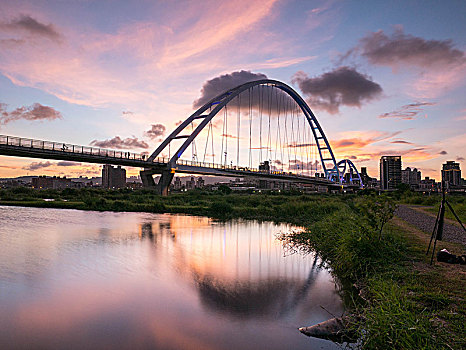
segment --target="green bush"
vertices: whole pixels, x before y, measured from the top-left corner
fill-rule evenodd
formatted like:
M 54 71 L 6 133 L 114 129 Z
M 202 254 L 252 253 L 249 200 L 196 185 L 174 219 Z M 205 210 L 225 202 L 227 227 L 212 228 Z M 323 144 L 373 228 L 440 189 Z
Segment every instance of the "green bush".
M 108 204 L 107 200 L 101 197 L 88 197 L 83 200 L 86 209 L 102 211 L 104 210 L 108 210 Z
M 152 208 L 153 212 L 158 213 L 162 213 L 166 212 L 167 208 L 163 202 L 159 201 L 155 201 L 152 206 Z
M 217 202 L 212 202 L 208 210 L 210 215 L 217 217 L 224 218 L 229 217 L 232 215 L 233 207 L 229 203 L 222 201 L 215 201 Z

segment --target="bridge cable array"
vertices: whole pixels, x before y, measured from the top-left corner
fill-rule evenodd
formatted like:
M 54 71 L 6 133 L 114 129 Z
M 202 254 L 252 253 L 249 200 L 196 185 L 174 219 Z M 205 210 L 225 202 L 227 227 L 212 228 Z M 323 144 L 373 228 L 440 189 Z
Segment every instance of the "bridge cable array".
M 219 164 L 226 167 L 246 168 L 253 169 L 267 162 L 271 171 L 290 172 L 304 176 L 312 176 L 321 169 L 318 158 L 317 143 L 314 139 L 310 124 L 298 104 L 281 90 L 271 84 L 252 86 L 248 88 L 222 107 L 216 118 L 209 120 L 207 125 L 191 143 L 191 161 L 196 162 Z M 190 123 L 191 134 L 198 127 L 197 120 L 192 119 Z M 203 140 L 203 154 L 198 154 L 197 142 Z M 230 148 L 229 138 L 236 139 L 234 150 Z M 208 109 L 209 115 L 212 111 L 212 104 Z M 242 120 L 248 121 L 243 124 Z M 171 152 L 169 148 L 169 157 Z

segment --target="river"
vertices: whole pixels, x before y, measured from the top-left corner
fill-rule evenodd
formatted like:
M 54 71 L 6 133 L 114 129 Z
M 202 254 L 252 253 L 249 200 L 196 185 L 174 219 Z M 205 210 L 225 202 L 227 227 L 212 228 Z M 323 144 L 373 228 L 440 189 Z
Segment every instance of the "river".
M 275 235 L 280 232 L 289 232 L 294 227 L 267 222 L 245 221 L 217 222 L 208 218 L 183 215 L 139 213 L 96 212 L 73 210 L 11 207 L 0 207 L 0 348 L 95 349 L 109 348 L 130 349 L 337 349 L 337 345 L 329 341 L 309 338 L 299 333 L 298 327 L 311 325 L 333 317 L 329 314 L 342 315 L 343 304 L 333 277 L 313 255 L 287 254 Z

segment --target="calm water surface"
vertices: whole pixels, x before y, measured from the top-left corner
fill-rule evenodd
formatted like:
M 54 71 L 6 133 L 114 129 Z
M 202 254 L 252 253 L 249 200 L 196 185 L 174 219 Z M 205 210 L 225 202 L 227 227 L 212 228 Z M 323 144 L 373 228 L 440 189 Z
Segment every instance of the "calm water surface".
M 247 221 L 220 223 L 201 217 L 136 213 L 90 212 L 71 210 L 7 207 L 0 207 L 0 348 L 28 348 L 91 349 L 114 348 L 189 349 L 334 349 L 339 347 L 329 341 L 309 338 L 299 333 L 296 328 L 317 323 L 332 317 L 324 309 L 339 316 L 344 309 L 335 284 L 327 269 L 320 268 L 313 256 L 286 255 L 275 233 L 291 231 L 291 226 Z

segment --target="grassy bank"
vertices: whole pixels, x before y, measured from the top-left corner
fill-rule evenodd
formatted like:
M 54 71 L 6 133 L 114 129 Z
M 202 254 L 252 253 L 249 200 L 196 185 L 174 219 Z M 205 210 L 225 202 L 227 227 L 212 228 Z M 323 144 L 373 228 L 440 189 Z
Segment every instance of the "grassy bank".
M 438 263 L 431 267 L 425 252 L 430 237 L 399 219 L 394 217 L 384 228 L 381 235 L 377 234 L 380 226 L 373 222 L 367 212 L 367 208 L 384 201 L 384 197 L 355 197 L 342 204 L 341 209 L 329 215 L 325 219 L 308 225 L 305 233 L 288 235 L 282 238 L 291 248 L 303 251 L 316 251 L 329 262 L 337 276 L 351 280 L 360 289 L 361 301 L 355 302 L 353 330 L 360 338 L 363 349 L 462 349 L 466 347 L 464 321 L 466 313 L 465 304 L 466 292 L 465 267 L 458 265 L 450 265 Z M 440 248 L 444 247 L 458 254 L 464 253 L 464 248 L 458 245 L 440 242 Z
M 353 195 L 311 195 L 274 193 L 253 195 L 195 191 L 182 194 L 174 194 L 163 198 L 145 190 L 132 191 L 128 190 L 109 191 L 93 189 L 55 191 L 51 190 L 39 191 L 23 188 L 0 190 L 0 205 L 14 205 L 81 209 L 87 210 L 141 211 L 159 213 L 187 213 L 225 219 L 238 218 L 286 222 L 305 227 L 305 232 L 283 236 L 282 241 L 289 249 L 305 252 L 315 251 L 328 261 L 336 275 L 356 285 L 361 292 L 362 299 L 354 302 L 354 314 L 359 316 L 352 325 L 366 349 L 460 349 L 466 347 L 464 321 L 466 313 L 464 305 L 466 291 L 464 266 L 440 264 L 430 267 L 424 253 L 428 242 L 428 236 L 396 218 L 384 225 L 382 218 L 389 219 L 395 202 L 435 205 L 441 197 L 421 197 L 408 193 L 394 193 L 392 198 L 380 197 L 373 194 Z M 441 247 L 445 247 L 457 254 L 464 252 L 464 247 L 441 242 Z M 464 204 L 463 197 L 456 197 L 449 200 L 458 212 Z

